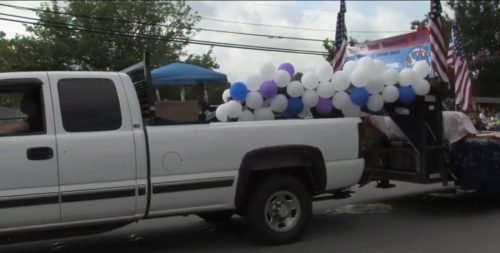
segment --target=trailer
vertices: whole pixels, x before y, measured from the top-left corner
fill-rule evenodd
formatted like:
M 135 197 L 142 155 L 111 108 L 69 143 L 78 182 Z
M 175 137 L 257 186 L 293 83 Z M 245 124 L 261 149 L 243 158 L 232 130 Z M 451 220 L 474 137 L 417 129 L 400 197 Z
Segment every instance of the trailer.
M 368 117 L 364 118 L 360 135 L 363 140 L 363 149 L 365 161 L 365 172 L 359 183 L 363 185 L 376 180 L 378 188 L 390 188 L 395 186 L 389 182 L 392 180 L 426 184 L 441 182 L 445 186 L 454 181 L 458 194 L 478 193 L 482 195 L 497 195 L 500 191 L 500 141 L 498 134 L 482 135 L 460 135 L 460 141 L 455 139 L 451 142 L 446 138 L 450 130 L 445 130 L 443 114 L 451 113 L 445 111 L 443 100 L 451 93 L 451 86 L 438 80 L 431 71 L 429 78 L 432 90 L 425 96 L 418 96 L 413 104 L 407 105 L 398 102 L 384 104 L 384 113 L 404 135 L 405 138 L 392 138 L 375 127 Z M 431 60 L 430 56 L 429 31 L 424 30 L 374 41 L 351 48 L 347 59 L 354 59 L 367 55 L 383 61 L 388 65 L 401 69 L 410 66 L 418 60 L 427 60 L 430 64 Z M 464 122 L 470 124 L 472 134 L 475 129 L 463 113 Z

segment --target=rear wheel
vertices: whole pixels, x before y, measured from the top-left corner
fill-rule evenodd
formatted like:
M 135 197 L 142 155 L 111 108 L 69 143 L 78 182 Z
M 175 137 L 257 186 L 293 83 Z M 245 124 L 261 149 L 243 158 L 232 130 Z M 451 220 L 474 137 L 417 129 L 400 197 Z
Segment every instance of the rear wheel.
M 245 219 L 252 236 L 264 243 L 269 244 L 281 244 L 293 242 L 299 239 L 304 231 L 312 213 L 312 206 L 311 193 L 303 183 L 295 178 L 290 176 L 273 176 L 263 181 L 253 189 L 253 194 L 250 195 L 248 205 L 245 214 Z

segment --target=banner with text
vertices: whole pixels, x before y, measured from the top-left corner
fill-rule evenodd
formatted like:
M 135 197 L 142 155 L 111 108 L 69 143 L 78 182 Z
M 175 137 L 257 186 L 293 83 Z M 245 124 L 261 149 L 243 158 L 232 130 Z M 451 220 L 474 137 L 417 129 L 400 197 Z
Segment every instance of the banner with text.
M 397 36 L 381 39 L 358 45 L 349 48 L 346 57 L 346 61 L 360 58 L 364 56 L 368 56 L 382 61 L 389 67 L 395 68 L 399 71 L 405 68 L 411 68 L 416 61 L 425 60 L 432 66 L 431 61 L 431 48 L 428 29 L 414 32 Z M 430 78 L 434 77 L 434 72 L 431 68 Z

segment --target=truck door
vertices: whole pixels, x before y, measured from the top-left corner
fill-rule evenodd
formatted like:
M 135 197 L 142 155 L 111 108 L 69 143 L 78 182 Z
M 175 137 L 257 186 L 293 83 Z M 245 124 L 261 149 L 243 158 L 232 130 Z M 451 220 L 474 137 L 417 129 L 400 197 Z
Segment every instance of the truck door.
M 61 198 L 61 216 L 63 222 L 117 219 L 128 219 L 134 216 L 136 209 L 136 198 L 137 194 L 135 152 L 131 120 L 123 85 L 118 74 L 102 73 L 59 73 L 50 75 L 51 88 L 54 95 L 54 110 L 60 170 Z
M 10 73 L 8 74 L 0 74 L 0 230 L 4 229 L 28 226 L 37 226 L 60 222 L 58 172 L 56 154 L 56 145 L 53 118 L 52 105 L 48 80 L 46 73 L 39 73 L 19 74 Z

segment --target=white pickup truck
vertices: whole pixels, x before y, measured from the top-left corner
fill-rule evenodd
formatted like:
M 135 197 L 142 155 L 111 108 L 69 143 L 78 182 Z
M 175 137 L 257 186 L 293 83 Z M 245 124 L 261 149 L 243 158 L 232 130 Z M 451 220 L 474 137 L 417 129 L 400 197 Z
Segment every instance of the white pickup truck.
M 244 218 L 252 235 L 264 242 L 274 244 L 287 243 L 298 239 L 304 230 L 312 212 L 313 197 L 341 193 L 358 182 L 363 172 L 364 161 L 360 156 L 357 118 L 280 120 L 271 121 L 185 124 L 146 124 L 134 83 L 128 74 L 117 72 L 17 72 L 0 74 L 0 107 L 6 107 L 17 116 L 0 115 L 0 237 L 67 231 L 64 235 L 102 231 L 146 219 L 178 215 L 196 214 L 209 221 L 221 221 L 236 213 Z

